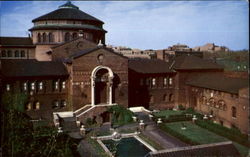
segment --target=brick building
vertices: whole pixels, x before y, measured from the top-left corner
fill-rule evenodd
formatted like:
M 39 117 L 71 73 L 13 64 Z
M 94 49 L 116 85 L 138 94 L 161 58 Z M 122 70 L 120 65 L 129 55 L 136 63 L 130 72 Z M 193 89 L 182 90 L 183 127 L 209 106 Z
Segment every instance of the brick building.
M 56 10 L 33 20 L 34 27 L 30 29 L 33 37 L 23 38 L 1 37 L 0 43 L 1 59 L 1 98 L 7 93 L 16 93 L 21 92 L 27 94 L 28 99 L 25 105 L 26 113 L 34 119 L 46 119 L 52 121 L 57 115 L 61 116 L 71 116 L 84 123 L 87 118 L 103 119 L 101 121 L 109 121 L 107 107 L 118 104 L 125 107 L 142 106 L 149 109 L 166 109 L 177 108 L 181 105 L 185 107 L 193 107 L 199 112 L 213 115 L 215 121 L 229 127 L 238 127 L 243 133 L 247 133 L 249 121 L 249 105 L 248 84 L 241 81 L 230 81 L 233 79 L 223 74 L 224 68 L 215 63 L 202 59 L 201 53 L 194 54 L 187 52 L 184 54 L 178 52 L 174 53 L 172 58 L 166 59 L 131 59 L 115 52 L 111 49 L 105 47 L 105 35 L 106 31 L 102 29 L 103 22 L 79 10 L 80 9 L 76 6 L 68 2 Z M 226 89 L 221 89 L 220 87 L 211 83 L 218 83 L 218 79 L 214 75 L 223 75 L 223 79 L 222 84 L 227 82 Z M 199 82 L 201 76 L 208 76 L 206 80 Z M 218 96 L 218 92 L 223 92 L 225 96 Z M 202 103 L 204 98 L 209 105 Z M 228 106 L 224 110 L 222 103 Z M 195 93 L 197 90 L 202 92 Z

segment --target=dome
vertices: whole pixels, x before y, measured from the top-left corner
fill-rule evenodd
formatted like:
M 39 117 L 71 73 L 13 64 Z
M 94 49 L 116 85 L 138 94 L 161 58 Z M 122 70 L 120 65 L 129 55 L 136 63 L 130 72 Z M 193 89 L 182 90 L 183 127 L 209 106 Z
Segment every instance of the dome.
M 100 20 L 78 9 L 80 8 L 74 5 L 69 1 L 68 2 L 60 6 L 59 7 L 58 9 L 46 14 L 32 20 L 32 22 L 42 21 L 47 20 L 72 20 L 89 21 L 93 21 L 97 23 L 103 24 L 104 23 Z

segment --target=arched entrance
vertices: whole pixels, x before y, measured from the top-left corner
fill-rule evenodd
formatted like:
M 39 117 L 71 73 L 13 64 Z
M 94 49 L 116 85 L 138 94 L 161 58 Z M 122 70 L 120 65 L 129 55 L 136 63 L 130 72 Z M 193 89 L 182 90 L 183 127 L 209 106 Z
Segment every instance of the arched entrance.
M 112 104 L 112 86 L 113 82 L 112 80 L 114 76 L 112 71 L 110 68 L 103 66 L 98 66 L 92 71 L 91 80 L 91 103 L 92 105 L 103 104 Z

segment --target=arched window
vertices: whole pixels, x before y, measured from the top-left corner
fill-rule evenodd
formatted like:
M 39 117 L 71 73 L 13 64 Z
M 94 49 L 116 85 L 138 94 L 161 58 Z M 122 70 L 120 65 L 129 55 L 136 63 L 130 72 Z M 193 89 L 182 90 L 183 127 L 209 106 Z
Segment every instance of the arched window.
M 42 37 L 43 41 L 43 42 L 47 42 L 46 33 L 43 33 Z
M 31 102 L 28 102 L 25 106 L 25 110 L 27 111 L 31 110 L 32 104 L 31 106 Z
M 49 38 L 49 42 L 53 42 L 53 34 L 51 33 L 49 33 L 48 38 Z
M 16 50 L 15 53 L 15 57 L 20 57 L 20 54 L 18 50 Z
M 76 39 L 77 37 L 77 33 L 73 33 L 73 39 Z
M 8 50 L 7 55 L 8 57 L 12 57 L 12 51 L 10 50 Z
M 232 117 L 235 118 L 236 118 L 236 116 L 237 112 L 236 107 L 233 106 L 232 109 Z
M 65 100 L 62 100 L 61 103 L 61 107 L 65 107 L 67 104 Z
M 210 98 L 209 101 L 209 105 L 215 107 L 216 107 L 215 104 L 216 106 L 215 99 L 214 98 Z
M 163 97 L 163 101 L 167 102 L 168 101 L 168 97 L 167 94 L 164 94 Z
M 41 38 L 41 34 L 39 33 L 38 32 L 37 39 L 39 43 L 42 41 Z
M 0 51 L 2 52 L 1 56 L 4 57 L 8 56 L 7 55 L 5 50 Z
M 225 100 L 219 100 L 218 103 L 219 108 L 223 110 L 227 109 L 226 108 L 226 105 L 224 101 Z
M 169 102 L 175 101 L 174 100 L 174 95 L 173 94 L 169 94 Z
M 200 102 L 204 105 L 208 104 L 207 103 L 207 98 L 204 96 L 203 96 L 200 98 Z
M 25 57 L 25 51 L 23 50 L 21 50 L 21 57 Z
M 66 33 L 65 34 L 65 42 L 69 41 L 70 39 L 70 33 L 68 32 Z
M 52 109 L 53 108 L 54 109 L 59 107 L 59 101 L 58 100 L 54 100 L 53 103 Z
M 39 110 L 40 108 L 40 102 L 36 101 L 38 102 L 35 102 L 33 106 L 34 110 Z

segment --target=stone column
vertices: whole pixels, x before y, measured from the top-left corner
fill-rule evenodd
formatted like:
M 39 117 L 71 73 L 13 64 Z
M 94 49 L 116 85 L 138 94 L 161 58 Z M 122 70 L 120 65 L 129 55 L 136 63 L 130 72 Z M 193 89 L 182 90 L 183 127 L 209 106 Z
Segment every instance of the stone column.
M 108 85 L 109 91 L 109 100 L 108 104 L 111 105 L 112 103 L 112 83 L 113 85 L 112 79 L 110 76 L 109 79 Z
M 91 105 L 94 106 L 95 104 L 95 77 L 91 77 Z

